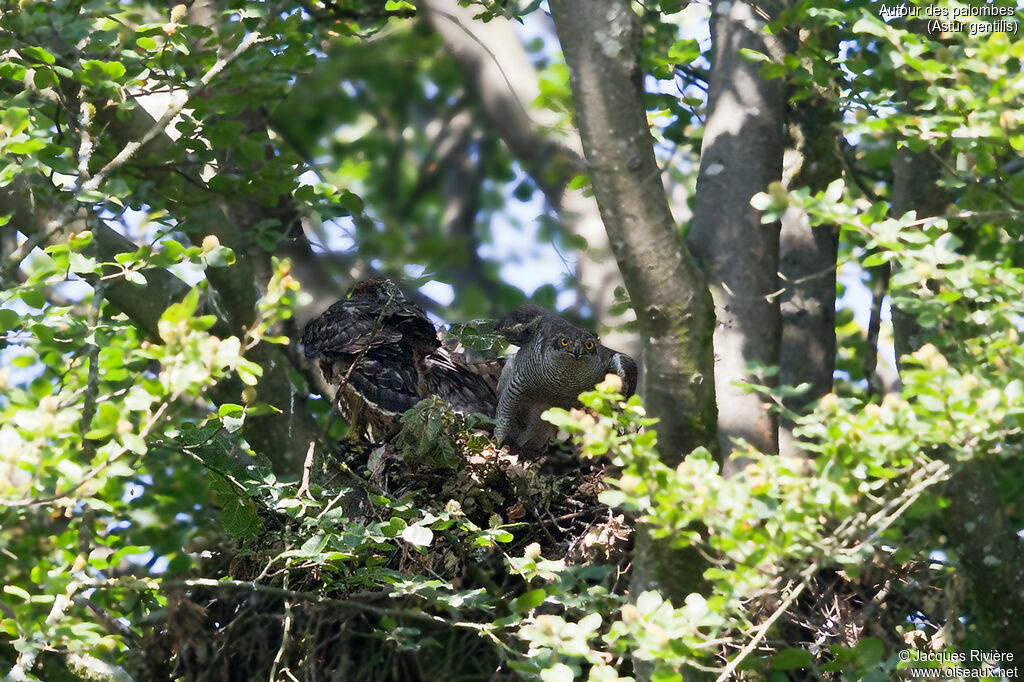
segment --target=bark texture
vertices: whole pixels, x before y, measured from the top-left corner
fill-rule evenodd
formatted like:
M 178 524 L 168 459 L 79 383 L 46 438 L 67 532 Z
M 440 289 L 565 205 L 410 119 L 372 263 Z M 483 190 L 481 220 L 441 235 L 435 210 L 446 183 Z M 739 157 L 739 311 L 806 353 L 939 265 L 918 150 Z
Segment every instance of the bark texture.
M 550 8 L 569 68 L 578 121 L 592 183 L 610 243 L 637 314 L 646 371 L 644 396 L 649 413 L 659 418 L 659 446 L 663 462 L 672 466 L 696 446 L 705 446 L 717 453 L 716 414 L 712 354 L 713 317 L 712 302 L 703 278 L 678 234 L 661 181 L 643 103 L 642 75 L 638 60 L 639 21 L 626 0 L 592 0 L 584 13 L 573 0 L 551 0 Z M 633 582 L 634 594 L 655 585 L 675 601 L 698 588 L 704 563 L 694 552 L 673 551 L 666 543 L 653 541 L 642 529 L 637 538 Z
M 637 312 L 647 370 L 645 397 L 649 411 L 663 420 L 658 429 L 664 460 L 672 464 L 698 445 L 712 446 L 715 427 L 712 354 L 709 342 L 713 324 L 711 302 L 705 283 L 679 236 L 663 188 L 643 104 L 642 76 L 638 61 L 638 19 L 625 1 L 611 0 L 590 3 L 588 12 L 579 12 L 575 2 L 559 0 L 550 5 L 569 68 L 580 129 L 592 182 L 611 246 Z
M 890 214 L 898 218 L 913 209 L 919 219 L 943 214 L 949 202 L 949 195 L 937 185 L 943 170 L 941 162 L 932 149 L 917 153 L 905 147 L 897 150 L 893 167 L 893 183 Z M 897 308 L 892 309 L 897 368 L 901 368 L 901 357 L 921 347 L 930 331 L 918 325 L 916 317 Z
M 721 449 L 727 454 L 740 437 L 766 453 L 778 452 L 777 421 L 757 394 L 747 392 L 733 382 L 775 383 L 772 378 L 760 377 L 748 371 L 748 363 L 757 362 L 769 367 L 778 364 L 781 326 L 778 294 L 779 224 L 761 225 L 760 212 L 750 205 L 751 197 L 781 179 L 784 144 L 785 98 L 784 83 L 781 79 L 765 80 L 759 76 L 761 64 L 742 57 L 740 50 L 751 49 L 779 60 L 786 49 L 780 40 L 764 32 L 765 21 L 758 11 L 776 12 L 777 5 L 754 5 L 728 0 L 716 0 L 712 6 L 712 66 L 708 107 L 692 226 L 687 242 L 707 278 L 714 299 L 717 322 L 714 338 L 716 393 L 718 397 Z
M 782 330 L 779 358 L 779 384 L 794 386 L 809 383 L 809 390 L 800 396 L 785 399 L 784 404 L 788 409 L 799 412 L 832 390 L 836 351 L 835 315 L 836 275 L 839 229 L 834 225 L 811 226 L 805 213 L 790 208 L 783 216 L 781 222 L 779 271 L 784 289 L 780 302 Z M 821 97 L 800 101 L 793 112 L 790 134 L 792 149 L 786 152 L 785 171 L 787 190 L 805 186 L 815 191 L 822 190 L 842 173 L 836 149 L 838 111 Z M 797 456 L 803 454 L 794 438 L 792 420 L 782 417 L 779 427 L 779 454 L 786 456 Z
M 1024 544 L 1007 515 L 989 461 L 971 461 L 961 466 L 947 485 L 945 492 L 953 502 L 947 510 L 946 520 L 949 539 L 958 557 L 960 566 L 967 578 L 966 595 L 971 604 L 981 639 L 991 648 L 1001 652 L 1013 654 L 1014 666 L 1024 659 L 1024 593 Z

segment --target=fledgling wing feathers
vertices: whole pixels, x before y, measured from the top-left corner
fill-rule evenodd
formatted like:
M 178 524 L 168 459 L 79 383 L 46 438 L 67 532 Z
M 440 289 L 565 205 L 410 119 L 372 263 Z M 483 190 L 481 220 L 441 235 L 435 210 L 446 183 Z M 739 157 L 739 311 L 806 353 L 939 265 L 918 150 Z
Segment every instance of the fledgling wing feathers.
M 347 374 L 347 384 L 371 406 L 390 414 L 401 414 L 417 403 L 421 398 L 417 390 L 419 378 L 411 352 L 399 345 L 376 348 L 359 358 L 349 372 L 347 368 L 336 373 L 335 383 L 344 381 Z
M 358 353 L 370 346 L 380 346 L 399 341 L 403 334 L 399 329 L 386 327 L 383 323 L 379 324 L 366 305 L 361 305 L 345 300 L 334 304 L 321 316 L 309 322 L 304 329 L 301 341 L 305 355 L 308 359 Z
M 436 395 L 451 405 L 453 409 L 459 412 L 477 412 L 493 418 L 497 402 L 497 396 L 494 383 L 488 380 L 487 374 L 482 374 L 474 364 L 465 363 L 449 351 L 442 347 L 424 357 L 423 364 L 423 377 L 426 385 L 423 392 L 427 395 Z M 490 370 L 486 367 L 480 369 Z
M 306 325 L 301 340 L 305 356 L 317 361 L 325 377 L 345 399 L 338 401 L 338 407 L 351 422 L 353 414 L 379 425 L 398 424 L 393 417 L 406 411 L 422 399 L 434 394 L 449 402 L 455 410 L 493 415 L 497 401 L 495 387 L 498 370 L 485 363 L 468 363 L 461 355 L 443 347 L 435 327 L 421 308 L 407 299 L 396 285 L 383 277 L 357 283 L 346 298 L 334 304 L 322 315 Z M 376 429 L 385 438 L 387 427 Z

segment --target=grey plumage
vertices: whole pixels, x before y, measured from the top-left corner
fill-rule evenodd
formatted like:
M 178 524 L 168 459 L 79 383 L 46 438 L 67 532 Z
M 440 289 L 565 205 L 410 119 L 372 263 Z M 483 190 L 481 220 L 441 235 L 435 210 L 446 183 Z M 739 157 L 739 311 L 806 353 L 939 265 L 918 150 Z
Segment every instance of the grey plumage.
M 541 419 L 540 415 L 550 407 L 568 408 L 578 403 L 578 394 L 591 389 L 609 373 L 618 375 L 623 381 L 623 392 L 627 397 L 636 391 L 637 365 L 632 358 L 602 345 L 594 334 L 574 326 L 557 315 L 535 305 L 529 304 L 521 307 L 499 322 L 496 331 L 520 349 L 503 367 L 498 386 L 495 438 L 499 443 L 526 454 L 539 453 L 555 432 L 555 427 Z

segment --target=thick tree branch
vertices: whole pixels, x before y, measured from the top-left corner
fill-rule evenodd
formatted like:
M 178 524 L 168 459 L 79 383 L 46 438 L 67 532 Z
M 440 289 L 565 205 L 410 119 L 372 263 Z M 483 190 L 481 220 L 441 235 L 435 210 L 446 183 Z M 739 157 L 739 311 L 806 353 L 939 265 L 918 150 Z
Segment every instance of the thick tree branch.
M 811 403 L 832 390 L 836 351 L 835 316 L 836 281 L 839 229 L 834 225 L 811 226 L 806 213 L 790 207 L 781 219 L 779 271 L 785 291 L 780 300 L 782 327 L 779 361 L 779 383 L 788 386 L 809 385 L 807 392 L 798 397 L 787 397 L 783 403 L 789 411 L 801 412 Z M 787 191 L 805 186 L 816 192 L 824 189 L 833 180 L 840 177 L 841 167 L 836 150 L 838 111 L 822 97 L 818 96 L 794 104 L 790 135 L 792 147 L 785 155 L 784 172 Z M 793 422 L 784 416 L 780 419 L 779 440 L 780 455 L 797 456 L 803 453 L 793 435 Z
M 486 265 L 478 253 L 480 243 L 476 230 L 485 165 L 493 144 L 483 140 L 481 135 L 467 133 L 459 143 L 457 152 L 452 154 L 441 171 L 444 175 L 442 189 L 445 199 L 445 208 L 442 217 L 447 238 L 461 256 L 453 264 L 453 281 L 458 301 L 458 292 L 480 286 L 493 307 L 499 296 L 493 279 L 485 271 Z M 497 316 L 503 312 L 492 308 L 486 314 Z M 477 149 L 477 160 L 473 159 L 471 149 L 474 145 Z
M 950 543 L 959 558 L 966 581 L 965 590 L 974 607 L 978 627 L 985 641 L 1001 651 L 1015 654 L 1015 662 L 1024 659 L 1024 631 L 1017 627 L 1024 613 L 1024 548 L 997 487 L 991 463 L 980 458 L 958 467 L 945 492 L 953 502 L 944 518 Z M 897 150 L 894 163 L 891 214 L 898 217 L 914 209 L 919 219 L 942 215 L 949 203 L 949 193 L 937 184 L 947 166 L 940 150 L 932 149 L 916 153 L 905 147 Z M 901 357 L 920 348 L 935 331 L 919 325 L 915 316 L 893 305 L 893 320 L 898 367 Z M 908 103 L 908 110 L 914 110 L 913 83 L 900 82 L 900 91 Z
M 89 228 L 93 234 L 93 252 L 101 261 L 112 261 L 117 253 L 137 251 L 137 244 L 98 220 L 87 226 L 83 221 L 76 219 L 69 223 L 55 222 L 62 211 L 60 204 L 38 198 L 26 181 L 20 179 L 0 191 L 0 213 L 14 214 L 6 228 L 18 230 L 36 245 L 41 246 L 60 241 L 73 232 Z M 157 322 L 167 306 L 183 297 L 190 288 L 186 283 L 165 270 L 147 270 L 142 273 L 147 279 L 146 296 L 139 296 L 139 288 L 121 279 L 110 280 L 105 284 L 104 297 L 129 315 L 135 325 L 152 338 L 158 338 Z
M 508 148 L 535 180 L 553 207 L 560 208 L 566 184 L 584 168 L 580 152 L 541 131 L 555 127 L 558 118 L 552 112 L 527 110 L 539 93 L 536 72 L 526 55 L 512 25 L 508 20 L 494 19 L 486 24 L 473 20 L 474 9 L 461 7 L 455 0 L 426 0 L 422 3 L 425 16 L 441 37 L 449 51 L 466 75 L 468 83 L 480 101 L 493 129 L 499 131 Z
M 165 129 L 171 122 L 187 105 L 194 95 L 209 85 L 220 72 L 260 39 L 260 34 L 255 31 L 246 36 L 236 48 L 216 62 L 187 93 L 185 97 L 170 105 L 160 119 L 154 123 L 144 135 L 139 138 L 128 141 L 117 155 L 103 166 L 101 170 L 82 184 L 82 191 L 95 191 L 112 172 L 135 156 L 138 151 L 154 138 L 165 134 Z
M 638 58 L 639 21 L 626 2 L 603 0 L 582 14 L 568 0 L 558 0 L 550 5 L 570 71 L 579 124 L 594 189 L 613 251 L 638 314 L 647 367 L 646 402 L 651 412 L 662 420 L 658 430 L 665 462 L 675 462 L 698 445 L 714 448 L 715 420 L 712 355 L 709 342 L 713 327 L 711 303 L 705 283 L 679 236 L 662 185 L 645 112 Z
M 294 390 L 287 375 L 288 359 L 281 350 L 263 342 L 247 354 L 265 370 L 257 386 L 257 398 L 284 411 L 280 413 L 248 418 L 243 428 L 244 436 L 254 448 L 273 462 L 276 470 L 283 472 L 297 470 L 302 456 L 293 456 L 298 439 L 314 437 L 320 432 L 311 416 L 301 409 L 302 397 L 293 395 Z M 163 269 L 149 269 L 142 272 L 146 279 L 145 295 L 140 295 L 140 288 L 120 278 L 106 280 L 104 287 L 104 297 L 128 316 L 136 326 L 152 339 L 159 339 L 157 324 L 167 306 L 181 299 L 190 289 L 189 285 Z M 11 225 L 30 237 L 41 232 L 48 233 L 48 217 L 60 214 L 59 206 L 36 203 L 23 183 L 17 182 L 0 191 L 0 212 L 15 213 Z M 92 253 L 102 262 L 113 261 L 116 254 L 137 251 L 137 244 L 100 221 L 95 221 L 91 227 L 93 238 Z M 226 379 L 211 390 L 211 396 L 218 402 L 240 402 L 243 385 L 236 379 Z M 221 320 L 211 331 L 222 336 L 242 333 Z M 59 234 L 51 233 L 47 241 L 54 240 Z M 221 268 L 228 277 L 232 268 Z M 252 274 L 248 285 L 252 287 Z
M 869 396 L 882 396 L 885 391 L 884 385 L 877 371 L 879 360 L 878 344 L 881 326 L 881 319 L 883 303 L 889 292 L 890 270 L 888 264 L 872 270 L 873 276 L 872 300 L 868 327 L 866 333 L 866 346 L 863 371 L 868 385 Z
M 751 49 L 781 61 L 786 49 L 779 38 L 766 32 L 762 10 L 774 15 L 779 6 L 717 0 L 712 6 L 712 65 L 707 121 L 703 139 L 694 213 L 688 242 L 709 283 L 714 298 L 717 323 L 714 340 L 716 390 L 719 407 L 719 430 L 723 452 L 728 453 L 741 438 L 765 453 L 778 452 L 777 420 L 758 394 L 749 392 L 735 382 L 774 384 L 773 378 L 761 377 L 749 369 L 750 362 L 770 366 L 778 364 L 781 332 L 781 318 L 778 297 L 779 223 L 762 225 L 760 212 L 750 205 L 751 197 L 781 179 L 784 143 L 785 97 L 782 79 L 765 80 L 760 77 L 761 64 L 749 61 L 739 51 Z
M 1014 662 L 1024 660 L 1024 630 L 1019 625 L 1024 617 L 1024 544 L 1009 517 L 995 481 L 991 463 L 983 460 L 976 460 L 964 464 L 956 470 L 945 490 L 952 502 L 946 511 L 945 519 L 951 545 L 955 551 L 967 580 L 966 593 L 972 605 L 981 639 L 994 649 L 1014 655 Z
M 649 413 L 659 418 L 659 447 L 663 461 L 672 466 L 695 447 L 704 446 L 718 454 L 713 358 L 711 343 L 714 325 L 712 302 L 703 278 L 680 238 L 661 180 L 643 102 L 642 76 L 638 59 L 639 20 L 626 0 L 592 0 L 584 13 L 573 0 L 551 0 L 550 6 L 569 69 L 579 125 L 594 190 L 614 254 L 637 313 L 646 368 L 644 396 Z M 667 595 L 678 599 L 699 588 L 704 563 L 695 552 L 676 552 L 664 542 L 654 542 L 642 528 L 638 535 L 633 577 L 634 595 L 656 584 Z
M 899 217 L 914 209 L 919 218 L 943 215 L 949 203 L 949 194 L 937 184 L 943 172 L 942 164 L 938 158 L 927 152 L 916 153 L 906 147 L 896 150 L 893 166 L 893 182 L 890 213 L 893 217 Z M 894 306 L 892 310 L 897 369 L 901 369 L 901 357 L 913 352 L 925 343 L 930 330 L 922 328 L 917 321 L 916 316 Z

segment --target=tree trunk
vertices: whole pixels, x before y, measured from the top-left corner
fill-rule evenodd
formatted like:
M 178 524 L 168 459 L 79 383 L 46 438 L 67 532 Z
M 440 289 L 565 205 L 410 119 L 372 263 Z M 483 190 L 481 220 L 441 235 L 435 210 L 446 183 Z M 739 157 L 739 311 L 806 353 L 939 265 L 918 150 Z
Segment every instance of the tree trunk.
M 650 412 L 661 419 L 658 429 L 663 460 L 673 464 L 701 444 L 714 450 L 715 418 L 712 351 L 709 343 L 713 330 L 711 302 L 705 283 L 679 236 L 664 191 L 643 104 L 642 76 L 638 60 L 639 19 L 623 0 L 601 0 L 590 3 L 587 13 L 569 0 L 555 0 L 550 7 L 569 68 L 578 121 L 592 183 L 611 246 L 637 312 L 647 370 L 644 395 Z
M 707 278 L 714 298 L 717 323 L 714 340 L 716 390 L 719 408 L 719 434 L 723 454 L 733 449 L 736 438 L 745 440 L 764 453 L 778 452 L 777 421 L 758 394 L 747 392 L 733 382 L 775 384 L 774 378 L 762 377 L 748 369 L 748 362 L 771 366 L 778 364 L 781 328 L 778 292 L 779 224 L 761 225 L 760 213 L 750 205 L 751 197 L 781 179 L 784 144 L 784 83 L 781 79 L 763 80 L 759 74 L 761 65 L 740 55 L 742 49 L 756 50 L 779 61 L 785 49 L 780 40 L 764 32 L 765 21 L 751 4 L 718 0 L 712 5 L 712 73 L 693 220 L 688 242 Z M 770 4 L 760 8 L 775 11 Z
M 949 195 L 939 187 L 938 180 L 942 173 L 942 165 L 932 149 L 916 153 L 905 147 L 897 150 L 893 166 L 893 183 L 890 215 L 897 218 L 914 209 L 919 219 L 943 214 L 949 202 Z M 923 329 L 917 322 L 916 317 L 893 306 L 892 310 L 897 368 L 901 368 L 901 357 L 914 351 L 922 346 L 930 330 Z M 875 351 L 869 347 L 868 352 Z
M 800 396 L 784 398 L 786 409 L 798 412 L 832 390 L 836 350 L 835 316 L 836 276 L 839 229 L 833 225 L 811 226 L 805 213 L 790 208 L 782 217 L 780 240 L 780 272 L 785 290 L 780 299 L 782 330 L 779 360 L 779 383 L 790 386 L 809 383 L 809 390 Z M 806 186 L 816 193 L 842 174 L 836 148 L 838 110 L 822 98 L 801 100 L 795 108 L 790 129 L 793 148 L 786 153 L 785 173 L 788 177 L 787 190 Z M 794 438 L 792 421 L 783 416 L 779 430 L 779 453 L 785 456 L 799 456 L 803 454 Z
M 943 492 L 953 501 L 946 511 L 946 526 L 950 543 L 956 553 L 959 564 L 967 579 L 966 591 L 982 641 L 990 648 L 1013 655 L 1014 666 L 1024 659 L 1024 575 L 1024 545 L 1008 515 L 998 490 L 990 463 L 981 459 L 960 465 Z
M 639 20 L 626 0 L 592 0 L 584 13 L 573 0 L 550 0 L 551 11 L 569 69 L 577 117 L 593 187 L 610 243 L 634 306 L 643 343 L 646 407 L 658 419 L 659 450 L 663 461 L 672 467 L 696 446 L 705 446 L 717 455 L 716 411 L 714 391 L 712 340 L 714 320 L 711 297 L 697 267 L 680 238 L 661 180 L 643 102 L 642 76 L 638 59 Z M 667 542 L 653 540 L 641 526 L 637 536 L 631 592 L 634 596 L 654 586 L 678 604 L 689 593 L 698 590 L 705 563 L 694 550 L 675 551 Z

